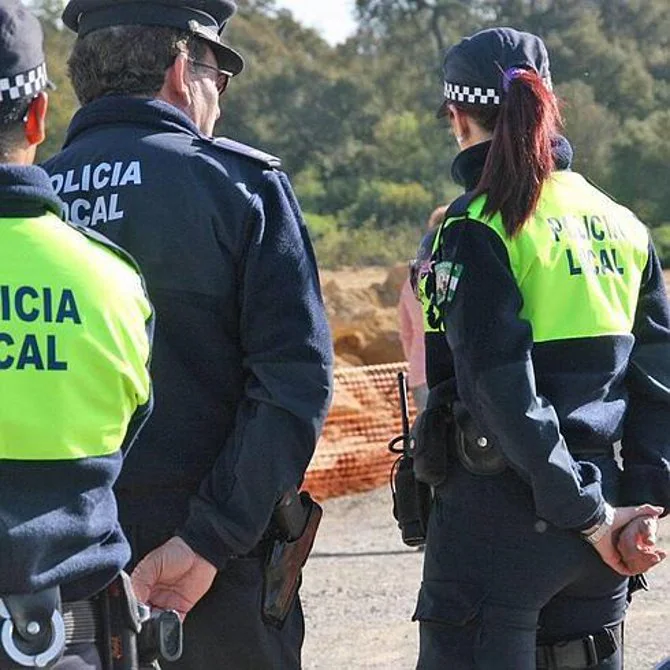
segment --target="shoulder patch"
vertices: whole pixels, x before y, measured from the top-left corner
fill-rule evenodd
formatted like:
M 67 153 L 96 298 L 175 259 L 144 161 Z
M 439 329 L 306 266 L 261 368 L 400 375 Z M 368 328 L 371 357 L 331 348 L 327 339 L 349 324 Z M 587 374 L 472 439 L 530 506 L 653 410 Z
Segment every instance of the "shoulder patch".
M 277 169 L 281 167 L 281 159 L 268 153 L 262 151 L 250 146 L 225 137 L 213 138 L 213 142 L 216 147 L 250 158 L 259 162 L 270 168 Z
M 453 301 L 459 282 L 460 278 L 463 273 L 463 265 L 450 261 L 443 261 L 435 265 L 435 295 L 436 303 L 439 307 L 444 301 L 449 304 Z

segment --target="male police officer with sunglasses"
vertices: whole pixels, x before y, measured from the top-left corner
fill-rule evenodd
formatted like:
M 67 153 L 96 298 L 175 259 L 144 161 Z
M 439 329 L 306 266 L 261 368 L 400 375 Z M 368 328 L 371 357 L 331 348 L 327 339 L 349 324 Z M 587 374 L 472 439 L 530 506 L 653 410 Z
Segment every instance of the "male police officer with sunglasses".
M 220 111 L 218 98 L 243 67 L 242 57 L 222 42 L 219 34 L 236 8 L 231 0 L 71 0 L 62 15 L 65 25 L 79 34 L 69 62 L 71 81 L 83 106 L 73 119 L 62 152 L 45 164 L 74 221 L 99 229 L 130 250 L 141 264 L 157 314 L 156 344 L 152 364 L 157 408 L 117 487 L 122 522 L 132 538 L 135 560 L 141 560 L 132 575 L 138 597 L 157 607 L 174 608 L 185 617 L 183 658 L 171 667 L 193 670 L 299 668 L 304 626 L 298 598 L 282 622 L 261 617 L 262 572 L 272 512 L 284 492 L 301 483 L 329 404 L 331 377 L 331 342 L 310 241 L 289 181 L 273 157 L 229 140 L 211 138 Z
M 37 147 L 45 138 L 48 82 L 39 21 L 16 0 L 2 0 L 0 14 L 0 668 L 53 667 L 62 670 L 99 670 L 109 648 L 108 620 L 102 621 L 102 601 L 106 601 L 107 585 L 117 578 L 130 556 L 130 548 L 120 528 L 112 489 L 126 452 L 152 406 L 148 368 L 153 313 L 133 260 L 126 254 L 96 233 L 78 230 L 61 219 L 62 205 L 43 170 L 32 165 Z

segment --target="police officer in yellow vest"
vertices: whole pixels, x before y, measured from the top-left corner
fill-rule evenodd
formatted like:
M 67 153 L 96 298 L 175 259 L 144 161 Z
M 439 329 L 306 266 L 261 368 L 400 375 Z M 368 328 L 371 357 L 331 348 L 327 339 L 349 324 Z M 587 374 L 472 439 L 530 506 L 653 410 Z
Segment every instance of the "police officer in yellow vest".
M 574 668 L 621 669 L 623 660 L 621 630 L 627 602 L 628 576 L 657 564 L 666 554 L 652 543 L 658 518 L 670 509 L 670 319 L 661 268 L 646 228 L 634 215 L 569 168 L 573 150 L 558 133 L 560 117 L 552 89 L 547 52 L 539 37 L 507 28 L 493 28 L 466 38 L 447 52 L 444 62 L 444 102 L 437 115 L 447 116 L 461 149 L 451 173 L 467 192 L 449 208 L 420 281 L 425 317 L 429 400 L 419 447 L 444 450 L 444 441 L 430 442 L 451 417 L 458 425 L 447 441 L 446 468 L 417 466 L 417 472 L 436 488 L 427 535 L 423 580 L 415 617 L 420 623 L 420 668 L 511 670 Z M 620 442 L 623 470 L 617 467 L 613 449 Z
M 0 668 L 43 667 L 77 670 L 101 668 L 97 595 L 117 576 L 130 557 L 129 545 L 120 530 L 112 488 L 121 468 L 123 457 L 151 408 L 151 390 L 147 370 L 153 314 L 133 259 L 100 236 L 72 227 L 61 218 L 62 207 L 45 172 L 32 165 L 37 145 L 44 140 L 47 78 L 39 22 L 16 0 L 5 0 L 0 8 L 0 644 Z

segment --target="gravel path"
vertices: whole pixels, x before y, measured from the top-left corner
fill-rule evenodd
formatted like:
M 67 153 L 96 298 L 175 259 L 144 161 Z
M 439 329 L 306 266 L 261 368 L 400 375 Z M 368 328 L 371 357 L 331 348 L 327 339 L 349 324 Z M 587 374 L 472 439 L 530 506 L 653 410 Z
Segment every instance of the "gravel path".
M 399 533 L 391 514 L 390 493 L 386 487 L 366 493 L 327 500 L 324 504 L 324 517 L 313 553 L 305 569 L 302 596 L 307 628 L 303 657 L 305 670 L 409 670 L 414 668 L 417 651 L 417 626 L 411 619 L 421 575 L 422 554 L 402 544 Z M 626 670 L 650 670 L 670 653 L 670 620 L 668 598 L 670 591 L 670 558 L 650 573 L 651 591 L 637 595 L 629 613 L 626 630 Z M 666 521 L 661 543 L 670 549 L 670 522 Z

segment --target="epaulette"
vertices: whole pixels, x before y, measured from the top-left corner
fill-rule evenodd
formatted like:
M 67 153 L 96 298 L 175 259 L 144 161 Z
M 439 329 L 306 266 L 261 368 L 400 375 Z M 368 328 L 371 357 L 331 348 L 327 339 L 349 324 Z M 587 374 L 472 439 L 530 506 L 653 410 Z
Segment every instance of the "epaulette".
M 457 198 L 449 205 L 445 214 L 445 221 L 452 218 L 465 217 L 468 213 L 469 207 L 476 196 L 474 189 L 466 192 Z
M 262 151 L 250 146 L 225 137 L 215 137 L 212 142 L 218 147 L 230 151 L 234 153 L 248 157 L 261 163 L 270 168 L 277 169 L 281 167 L 281 159 L 268 153 Z

